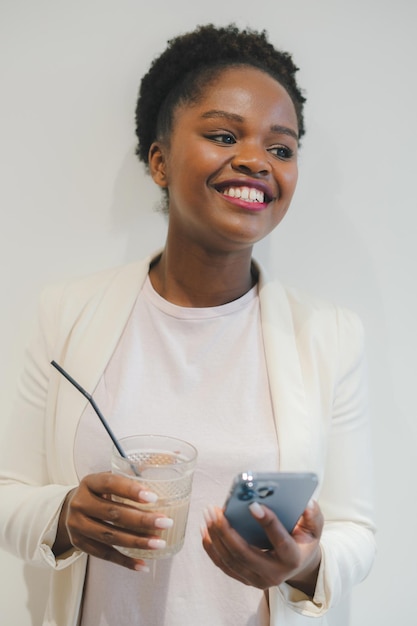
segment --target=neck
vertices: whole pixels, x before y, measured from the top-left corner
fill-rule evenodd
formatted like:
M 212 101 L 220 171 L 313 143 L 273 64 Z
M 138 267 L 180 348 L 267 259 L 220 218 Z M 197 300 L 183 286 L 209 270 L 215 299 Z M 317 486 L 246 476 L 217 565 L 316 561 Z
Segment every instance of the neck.
M 251 249 L 238 253 L 215 254 L 200 249 L 190 250 L 185 250 L 178 246 L 167 244 L 161 255 L 152 265 L 149 274 L 154 289 L 165 299 L 180 306 L 197 307 L 218 306 L 239 298 L 256 284 L 257 276 L 251 262 Z

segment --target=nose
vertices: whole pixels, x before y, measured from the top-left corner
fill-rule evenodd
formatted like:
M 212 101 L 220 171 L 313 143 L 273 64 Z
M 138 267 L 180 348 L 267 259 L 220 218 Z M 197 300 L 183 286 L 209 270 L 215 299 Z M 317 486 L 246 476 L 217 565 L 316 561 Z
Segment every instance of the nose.
M 232 167 L 238 172 L 254 176 L 264 176 L 270 173 L 271 169 L 271 165 L 269 161 L 269 156 L 264 146 L 256 145 L 252 143 L 248 144 L 240 144 L 232 160 Z

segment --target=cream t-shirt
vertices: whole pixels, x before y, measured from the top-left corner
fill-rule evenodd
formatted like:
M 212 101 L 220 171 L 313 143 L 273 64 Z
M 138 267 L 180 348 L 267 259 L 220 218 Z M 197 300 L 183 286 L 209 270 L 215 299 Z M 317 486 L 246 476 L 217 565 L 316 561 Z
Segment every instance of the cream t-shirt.
M 203 510 L 209 505 L 222 506 L 235 475 L 246 470 L 273 471 L 278 469 L 278 446 L 265 363 L 257 286 L 237 300 L 221 306 L 206 308 L 184 308 L 166 301 L 154 290 L 148 277 L 140 294 L 121 339 L 94 393 L 94 397 L 118 438 L 139 433 L 166 434 L 187 440 L 197 448 L 198 455 L 185 542 L 182 551 L 171 558 L 149 562 L 151 573 L 134 572 L 90 556 L 85 585 L 81 626 L 267 626 L 270 622 L 264 592 L 232 580 L 213 564 L 202 547 L 200 529 L 203 522 Z M 89 405 L 80 419 L 75 442 L 75 465 L 80 478 L 89 473 L 110 469 L 111 440 Z

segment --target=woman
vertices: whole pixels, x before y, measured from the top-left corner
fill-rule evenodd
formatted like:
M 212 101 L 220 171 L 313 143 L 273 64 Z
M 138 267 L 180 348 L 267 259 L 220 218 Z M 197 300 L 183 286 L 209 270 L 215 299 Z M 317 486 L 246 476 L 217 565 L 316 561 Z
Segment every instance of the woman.
M 369 433 L 364 385 L 362 327 L 355 315 L 270 281 L 252 258 L 253 245 L 275 229 L 288 210 L 297 183 L 297 149 L 304 131 L 302 95 L 295 81 L 296 68 L 288 55 L 273 49 L 263 33 L 207 26 L 172 40 L 142 81 L 137 110 L 138 155 L 165 196 L 170 221 L 164 249 L 151 258 L 44 292 L 39 331 L 29 353 L 7 446 L 3 453 L 1 530 L 2 544 L 26 560 L 46 563 L 55 570 L 44 625 L 173 624 L 231 625 L 302 624 L 309 616 L 324 624 L 326 610 L 368 573 L 374 553 L 369 456 Z M 93 394 L 119 437 L 148 431 L 185 438 L 200 450 L 185 546 L 175 558 L 158 561 L 152 575 L 146 562 L 126 557 L 111 546 L 161 548 L 160 529 L 172 523 L 168 518 L 112 502 L 110 495 L 147 502 L 154 495 L 138 490 L 136 482 L 108 473 L 111 442 L 83 397 L 48 365 L 53 358 Z M 265 529 L 273 548 L 263 552 L 247 544 L 228 524 L 220 507 L 234 475 L 249 468 L 253 470 L 316 471 L 320 488 L 290 536 L 267 507 L 252 507 L 252 514 Z M 202 509 L 207 520 L 200 537 L 199 530 Z

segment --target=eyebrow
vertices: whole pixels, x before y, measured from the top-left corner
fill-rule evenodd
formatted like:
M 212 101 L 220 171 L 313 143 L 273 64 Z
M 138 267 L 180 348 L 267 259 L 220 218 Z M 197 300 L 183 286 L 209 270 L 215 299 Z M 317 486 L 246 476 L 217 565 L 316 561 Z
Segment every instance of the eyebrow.
M 203 113 L 201 117 L 205 119 L 217 118 L 221 118 L 240 123 L 244 123 L 244 118 L 237 114 L 222 110 L 214 109 Z M 279 124 L 275 124 L 271 126 L 270 130 L 279 134 L 287 135 L 294 138 L 297 142 L 299 138 L 297 132 L 291 128 Z

